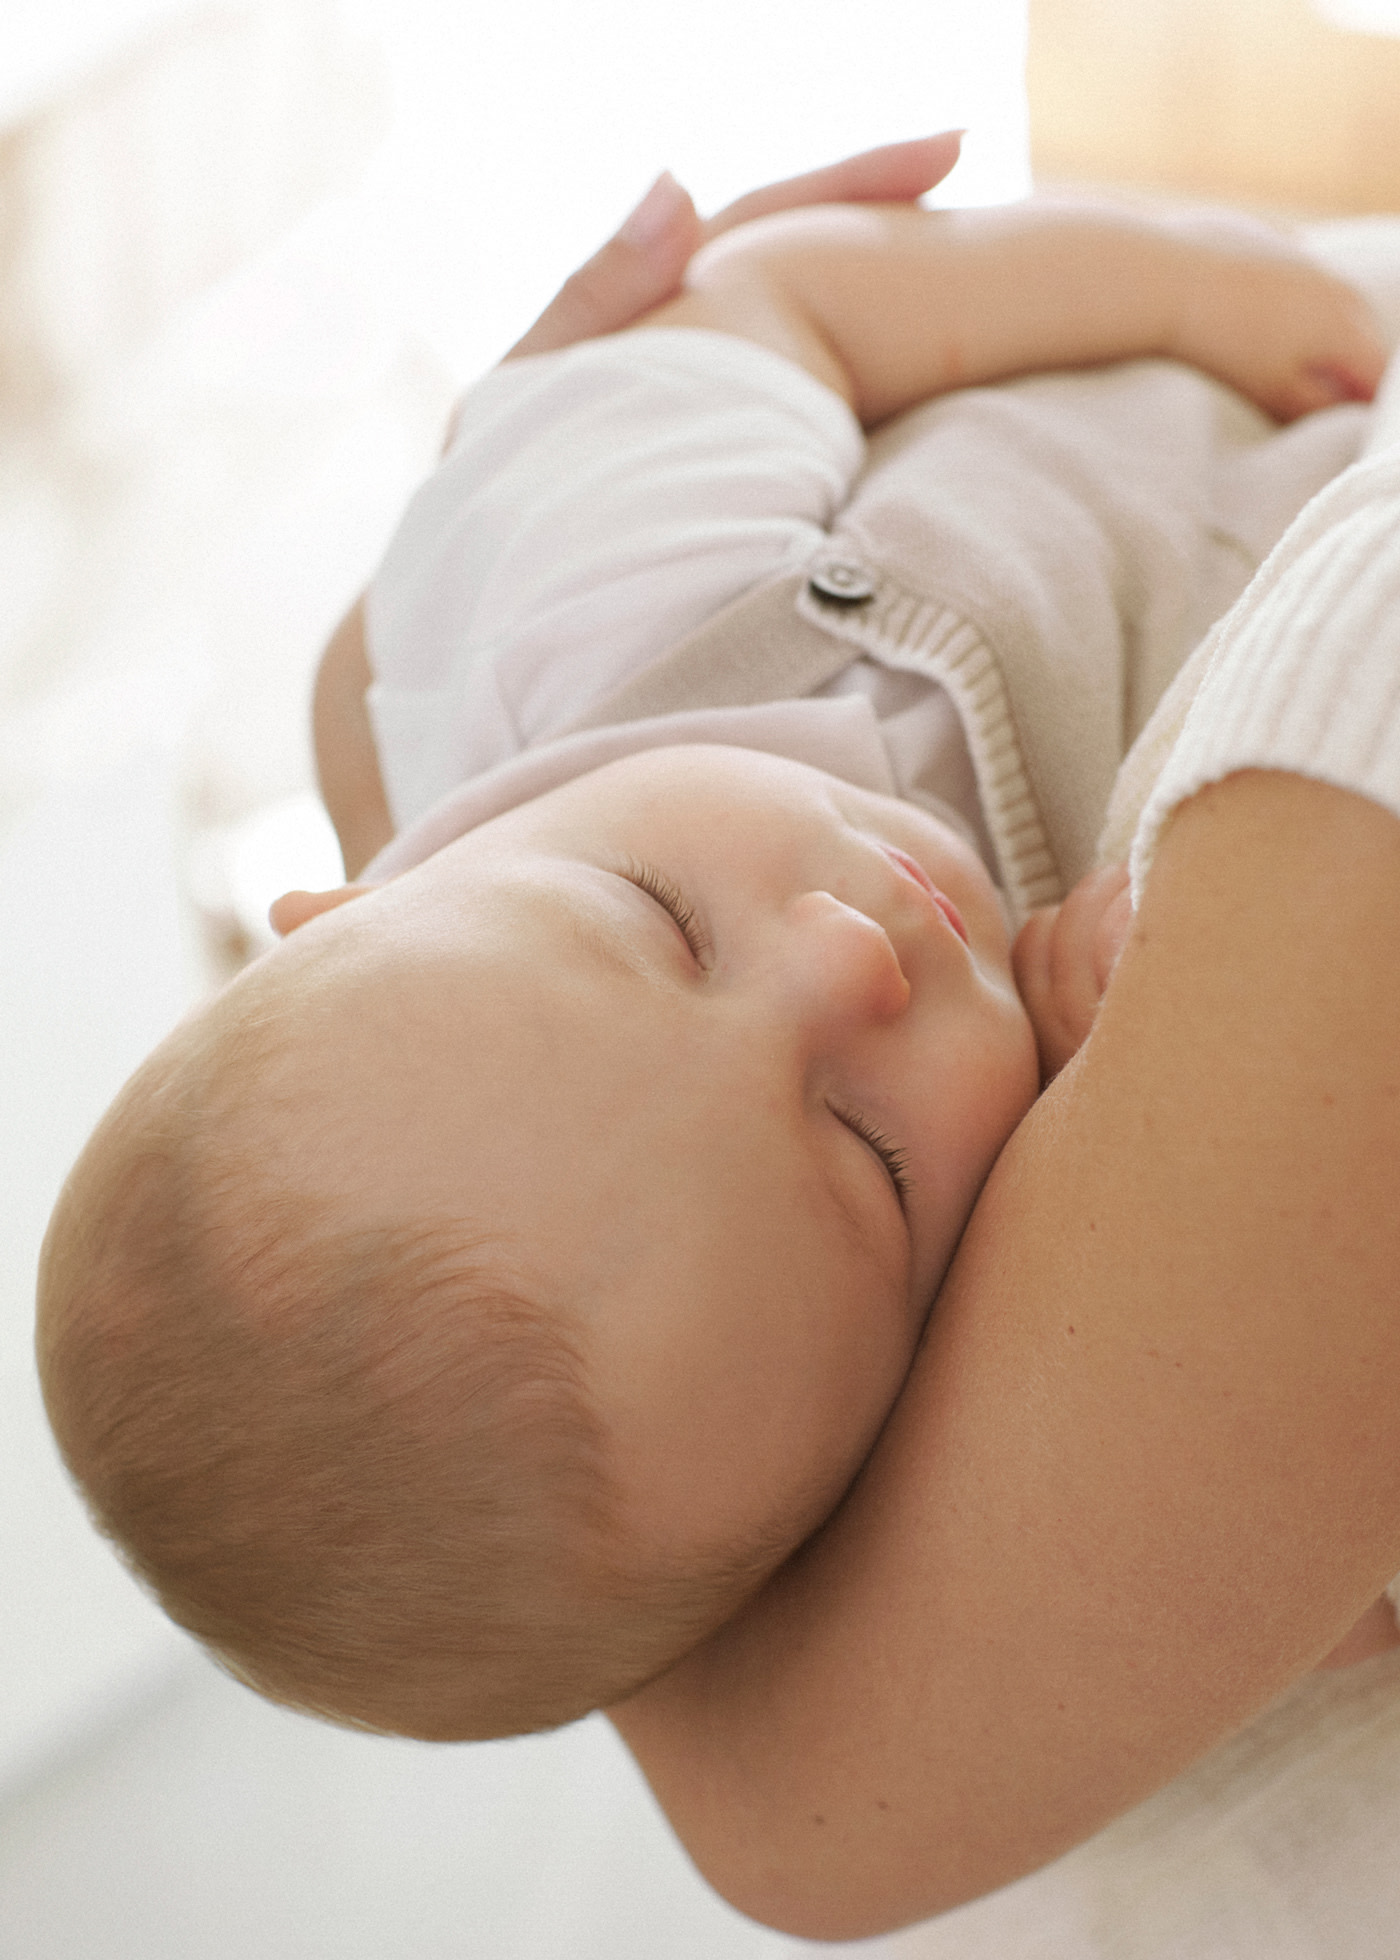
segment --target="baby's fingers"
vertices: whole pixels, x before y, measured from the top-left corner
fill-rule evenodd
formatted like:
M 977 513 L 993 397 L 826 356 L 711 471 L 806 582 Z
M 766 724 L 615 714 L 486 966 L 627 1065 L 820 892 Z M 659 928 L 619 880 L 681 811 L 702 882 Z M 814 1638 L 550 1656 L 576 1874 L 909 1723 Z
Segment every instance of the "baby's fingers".
M 1131 902 L 1126 868 L 1117 865 L 1087 875 L 1060 907 L 1031 915 L 1013 946 L 1013 972 L 1035 1032 L 1043 1079 L 1048 1082 L 1077 1052 L 1091 1028 L 1101 998 L 1131 925 Z
M 1073 1054 L 1077 1045 L 1061 1014 L 1051 974 L 1051 946 L 1058 908 L 1051 908 L 1033 913 L 1022 927 L 1013 944 L 1012 961 L 1014 980 L 1035 1034 L 1042 1083 L 1048 1083 Z
M 1115 865 L 1090 874 L 1076 890 L 1089 887 L 1096 913 L 1089 928 L 1091 957 L 1097 997 L 1101 999 L 1126 944 L 1134 917 L 1129 873 L 1126 865 Z
M 1305 360 L 1286 381 L 1276 413 L 1279 420 L 1288 421 L 1345 402 L 1369 403 L 1375 398 L 1389 358 L 1384 344 L 1368 322 L 1361 322 L 1353 334 L 1338 338 L 1339 344 L 1321 357 Z
M 1287 422 L 1346 401 L 1368 403 L 1374 399 L 1387 365 L 1388 351 L 1369 308 L 1351 289 L 1337 286 L 1325 301 L 1324 316 L 1308 333 L 1301 332 L 1280 378 L 1275 399 L 1264 404 L 1277 419 Z

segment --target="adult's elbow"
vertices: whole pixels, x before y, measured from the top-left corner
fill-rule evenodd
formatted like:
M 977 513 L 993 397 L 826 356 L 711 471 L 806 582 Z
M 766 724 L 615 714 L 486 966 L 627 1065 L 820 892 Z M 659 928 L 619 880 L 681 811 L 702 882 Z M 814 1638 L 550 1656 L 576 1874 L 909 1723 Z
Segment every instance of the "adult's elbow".
M 688 1857 L 706 1883 L 737 1912 L 778 1933 L 811 1941 L 838 1942 L 877 1937 L 938 1916 L 1002 1886 L 1063 1848 L 1025 1847 L 1019 1857 L 1011 1844 L 979 1845 L 902 1826 L 897 1813 L 878 1799 L 845 1805 L 773 1800 L 773 1793 L 744 1787 L 740 1774 L 669 1779 L 644 1765 L 651 1787 Z

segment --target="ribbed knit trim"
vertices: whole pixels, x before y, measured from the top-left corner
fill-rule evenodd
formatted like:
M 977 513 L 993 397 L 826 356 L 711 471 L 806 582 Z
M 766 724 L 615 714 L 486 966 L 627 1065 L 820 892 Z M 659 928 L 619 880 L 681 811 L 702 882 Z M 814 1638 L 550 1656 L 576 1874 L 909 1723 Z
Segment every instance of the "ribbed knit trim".
M 1208 665 L 1177 742 L 1141 812 L 1130 860 L 1136 897 L 1171 811 L 1201 788 L 1247 767 L 1296 772 L 1366 796 L 1400 816 L 1400 453 L 1392 449 L 1356 464 L 1312 501 L 1216 632 Z
M 797 610 L 808 621 L 890 667 L 918 673 L 940 682 L 952 699 L 964 726 L 986 825 L 997 855 L 1005 897 L 1018 925 L 1036 907 L 1054 903 L 1064 896 L 1042 813 L 1027 771 L 1001 667 L 981 633 L 959 612 L 921 598 L 880 573 L 874 598 L 866 605 L 841 609 L 822 602 L 807 588 L 798 597 Z

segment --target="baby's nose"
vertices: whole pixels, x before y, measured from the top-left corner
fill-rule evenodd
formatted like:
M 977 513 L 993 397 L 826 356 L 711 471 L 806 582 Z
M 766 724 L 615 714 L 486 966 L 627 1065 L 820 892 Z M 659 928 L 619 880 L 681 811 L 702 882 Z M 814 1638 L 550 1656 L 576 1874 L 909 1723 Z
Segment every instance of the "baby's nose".
M 909 1003 L 910 987 L 888 934 L 878 922 L 821 889 L 807 892 L 793 902 L 789 914 L 790 985 L 802 1011 L 815 1025 L 835 1030 L 886 1022 L 900 1015 Z

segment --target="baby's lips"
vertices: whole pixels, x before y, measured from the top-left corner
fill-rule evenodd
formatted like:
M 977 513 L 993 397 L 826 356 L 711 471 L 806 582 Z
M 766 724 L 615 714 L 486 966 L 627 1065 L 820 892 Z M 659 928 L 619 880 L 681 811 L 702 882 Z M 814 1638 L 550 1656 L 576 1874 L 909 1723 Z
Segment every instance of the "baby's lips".
M 951 899 L 937 887 L 932 887 L 932 897 L 957 935 L 966 945 L 970 945 L 969 932 L 958 909 Z
M 887 843 L 882 846 L 886 854 L 899 868 L 905 876 L 925 890 L 959 938 L 970 945 L 969 934 L 961 915 L 953 901 L 933 883 L 927 872 L 913 857 L 894 846 Z

